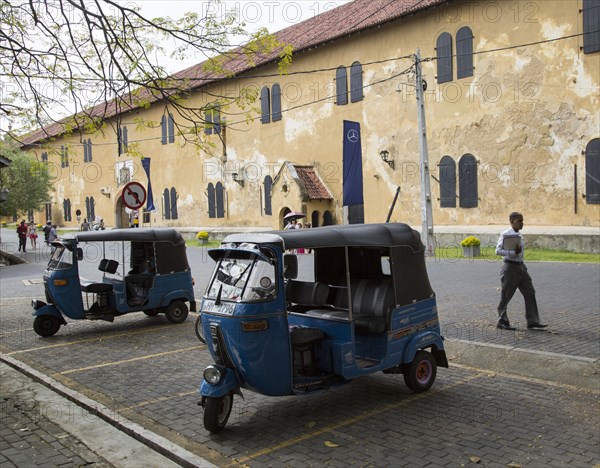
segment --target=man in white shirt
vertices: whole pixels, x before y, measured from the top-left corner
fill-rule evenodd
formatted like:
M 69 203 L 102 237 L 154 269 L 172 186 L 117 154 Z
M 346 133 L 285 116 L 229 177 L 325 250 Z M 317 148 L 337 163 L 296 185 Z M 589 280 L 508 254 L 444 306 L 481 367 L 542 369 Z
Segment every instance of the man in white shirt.
M 542 329 L 548 326 L 540 323 L 535 291 L 532 280 L 524 263 L 524 243 L 523 238 L 519 231 L 523 228 L 524 223 L 522 213 L 514 212 L 509 215 L 511 228 L 502 232 L 498 240 L 495 253 L 505 258 L 501 273 L 501 298 L 498 308 L 499 320 L 496 328 L 507 330 L 515 330 L 516 328 L 511 326 L 507 314 L 507 307 L 518 287 L 524 298 L 526 311 L 527 329 Z

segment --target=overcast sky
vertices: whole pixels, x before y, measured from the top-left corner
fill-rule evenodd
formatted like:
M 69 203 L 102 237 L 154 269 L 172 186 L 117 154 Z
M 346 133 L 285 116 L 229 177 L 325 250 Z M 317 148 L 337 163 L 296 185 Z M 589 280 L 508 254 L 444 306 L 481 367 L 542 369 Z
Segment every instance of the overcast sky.
M 203 16 L 209 14 L 216 15 L 220 20 L 232 12 L 236 12 L 241 21 L 245 23 L 247 32 L 254 32 L 263 26 L 272 33 L 288 27 L 344 4 L 352 0 L 297 0 L 291 1 L 269 0 L 224 0 L 219 2 L 214 0 L 129 0 L 120 2 L 127 5 L 136 4 L 142 9 L 142 13 L 148 17 L 169 16 L 174 19 L 181 17 L 185 12 L 192 11 L 196 12 Z M 201 57 L 195 57 L 183 62 L 166 59 L 165 66 L 172 72 L 184 69 L 205 59 Z

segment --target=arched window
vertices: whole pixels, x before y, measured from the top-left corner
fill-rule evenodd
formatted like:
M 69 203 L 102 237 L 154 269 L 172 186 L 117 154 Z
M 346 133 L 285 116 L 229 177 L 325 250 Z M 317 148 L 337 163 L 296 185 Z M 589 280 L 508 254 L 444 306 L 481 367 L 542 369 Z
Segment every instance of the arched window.
M 70 199 L 63 199 L 63 203 L 64 219 L 65 222 L 70 222 L 71 220 L 71 204 Z
M 207 189 L 208 208 L 208 212 L 209 218 L 215 218 L 216 216 L 216 207 L 215 202 L 216 204 L 215 195 L 215 189 L 213 184 L 209 182 Z
M 168 139 L 169 143 L 174 143 L 175 139 L 174 118 L 172 113 L 168 113 L 168 124 L 167 128 L 168 132 Z
M 436 43 L 437 65 L 437 79 L 438 83 L 442 83 L 452 81 L 453 77 L 452 52 L 452 36 L 448 33 L 444 31 L 437 39 Z
M 456 164 L 452 157 L 448 156 L 444 156 L 441 160 L 439 166 L 440 203 L 440 207 L 456 207 Z
M 278 121 L 282 119 L 281 106 L 281 89 L 279 84 L 273 84 L 271 91 L 271 98 L 272 120 L 273 122 Z
M 270 91 L 268 86 L 264 86 L 261 90 L 261 95 L 260 99 L 261 103 L 261 121 L 263 124 L 270 123 L 271 119 L 270 110 Z
M 330 211 L 326 210 L 323 215 L 323 226 L 333 225 L 333 217 Z
M 351 102 L 357 102 L 363 100 L 363 78 L 362 65 L 357 61 L 351 65 L 350 70 L 350 90 Z
M 459 29 L 456 35 L 456 45 L 457 67 L 457 79 L 473 76 L 473 34 L 470 28 L 465 26 Z
M 171 219 L 170 206 L 171 208 L 170 199 L 170 193 L 168 188 L 165 188 L 163 194 L 163 211 L 164 219 L 168 219 L 167 220 Z
M 221 134 L 221 127 L 220 106 L 217 104 L 215 104 L 205 110 L 205 134 Z
M 583 0 L 582 10 L 581 11 L 583 15 L 583 51 L 585 54 L 600 51 L 600 2 L 597 0 Z
M 174 118 L 172 112 L 167 114 L 163 114 L 161 118 L 161 142 L 164 146 L 168 143 L 174 143 L 175 139 Z
M 88 139 L 87 142 L 87 161 L 85 162 L 92 162 L 92 144 L 91 139 Z M 84 142 L 85 144 L 85 141 Z
M 312 212 L 311 219 L 311 227 L 319 227 L 319 212 L 316 210 Z
M 126 153 L 128 150 L 128 131 L 126 126 L 119 126 L 117 130 L 118 153 L 120 155 Z
M 217 182 L 215 191 L 216 193 L 216 212 L 217 218 L 224 218 L 224 188 L 222 183 L 221 182 Z
M 464 154 L 459 161 L 459 199 L 461 208 L 472 208 L 478 206 L 478 185 L 477 162 L 474 156 L 470 154 Z
M 95 202 L 93 197 L 86 197 L 85 201 L 86 211 L 86 219 L 92 223 L 95 219 Z
M 271 193 L 272 189 L 272 178 L 267 175 L 264 180 L 264 215 L 272 215 L 272 197 Z
M 64 168 L 69 166 L 68 152 L 68 147 L 63 145 L 61 145 L 61 168 Z
M 178 219 L 178 215 L 177 202 L 178 196 L 175 188 L 173 186 L 170 191 L 170 212 L 171 218 L 172 220 L 177 219 Z
M 585 163 L 586 181 L 586 202 L 589 204 L 600 204 L 600 138 L 596 138 L 591 140 L 586 147 Z
M 86 140 L 84 140 L 83 143 L 84 159 L 84 163 L 88 162 L 88 145 Z
M 165 115 L 163 114 L 161 118 L 161 143 L 164 145 L 168 144 L 167 143 L 167 120 Z
M 347 72 L 345 67 L 341 66 L 336 69 L 336 105 L 344 105 L 348 103 L 348 98 L 347 94 L 348 90 L 347 79 Z

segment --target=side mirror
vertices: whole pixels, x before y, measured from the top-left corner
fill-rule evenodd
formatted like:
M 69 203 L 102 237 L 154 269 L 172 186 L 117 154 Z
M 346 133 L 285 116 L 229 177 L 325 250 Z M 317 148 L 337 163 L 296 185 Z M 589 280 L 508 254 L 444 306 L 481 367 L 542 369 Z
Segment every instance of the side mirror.
M 77 259 L 78 261 L 82 261 L 83 259 L 83 252 L 82 248 L 77 248 Z
M 283 275 L 285 279 L 295 279 L 298 274 L 298 260 L 296 254 L 284 254 L 283 261 Z

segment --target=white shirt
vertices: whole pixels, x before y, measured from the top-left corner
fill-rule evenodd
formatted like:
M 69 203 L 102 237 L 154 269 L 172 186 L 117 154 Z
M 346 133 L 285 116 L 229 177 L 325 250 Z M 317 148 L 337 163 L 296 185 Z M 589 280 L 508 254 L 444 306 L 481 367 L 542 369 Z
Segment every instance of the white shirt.
M 516 262 L 524 262 L 524 241 L 523 237 L 520 232 L 515 231 L 512 227 L 502 232 L 498 240 L 496 248 L 496 255 L 503 256 L 505 260 Z M 509 250 L 503 249 L 503 245 L 505 236 L 518 236 L 520 239 L 521 252 L 518 255 L 515 250 Z

